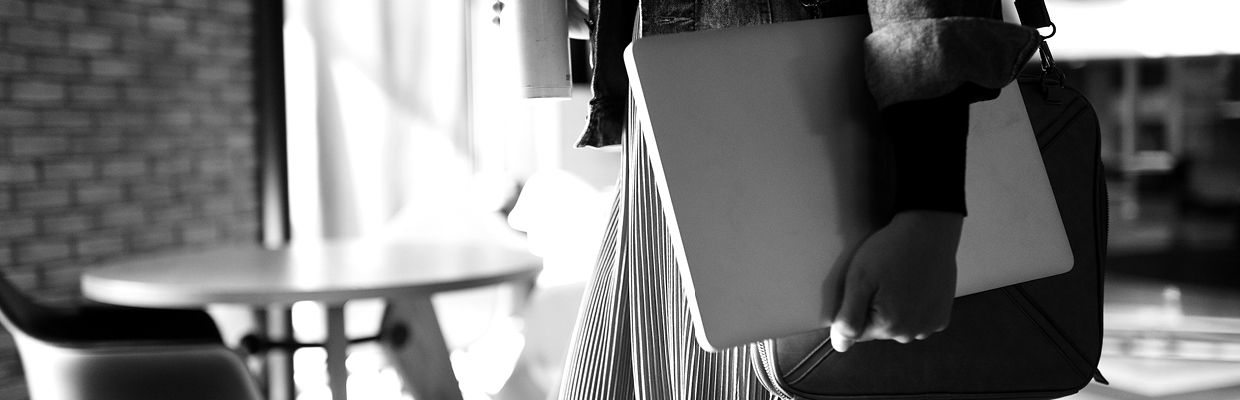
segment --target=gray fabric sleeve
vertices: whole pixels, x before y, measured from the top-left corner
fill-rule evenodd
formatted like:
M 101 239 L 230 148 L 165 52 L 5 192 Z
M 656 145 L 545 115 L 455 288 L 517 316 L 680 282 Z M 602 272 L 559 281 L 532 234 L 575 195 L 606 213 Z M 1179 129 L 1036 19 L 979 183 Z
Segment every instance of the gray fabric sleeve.
M 874 32 L 866 38 L 866 74 L 871 91 L 881 108 L 902 102 L 939 97 L 955 91 L 967 82 L 988 89 L 999 89 L 1011 82 L 1032 56 L 1041 40 L 1037 30 L 997 20 L 997 2 L 956 0 L 933 1 L 919 0 L 869 0 L 869 9 Z

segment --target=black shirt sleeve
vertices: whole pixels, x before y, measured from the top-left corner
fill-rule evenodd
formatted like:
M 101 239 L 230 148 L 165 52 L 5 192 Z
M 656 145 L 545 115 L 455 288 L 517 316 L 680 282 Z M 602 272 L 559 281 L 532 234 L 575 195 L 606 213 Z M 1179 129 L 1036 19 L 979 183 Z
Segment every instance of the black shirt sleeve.
M 969 114 L 969 102 L 956 96 L 949 95 L 943 97 L 899 103 L 885 108 L 882 112 L 882 120 L 893 147 L 895 159 L 895 194 L 894 209 L 896 213 L 909 210 L 931 210 L 957 212 L 967 216 L 964 187 L 965 175 L 965 159 Z

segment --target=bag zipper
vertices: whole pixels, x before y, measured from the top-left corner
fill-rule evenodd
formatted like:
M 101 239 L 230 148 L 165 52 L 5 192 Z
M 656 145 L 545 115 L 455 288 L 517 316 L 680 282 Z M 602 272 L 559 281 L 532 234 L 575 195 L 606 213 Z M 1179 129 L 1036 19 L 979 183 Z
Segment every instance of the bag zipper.
M 775 340 L 765 340 L 752 344 L 751 363 L 760 384 L 770 392 L 784 400 L 797 400 L 797 397 L 791 394 L 780 384 L 781 380 L 778 376 L 771 350 Z M 874 399 L 878 398 L 923 399 L 973 399 L 1054 398 L 1080 392 L 1079 389 L 1072 390 L 1045 392 L 1022 392 L 1017 395 L 1006 393 L 992 393 L 977 395 L 969 395 L 949 393 L 941 394 L 917 394 L 890 396 L 830 396 L 831 398 L 848 399 Z M 1095 378 L 1101 377 L 1100 373 L 1095 370 Z
M 794 396 L 787 392 L 779 383 L 779 379 L 776 375 L 778 370 L 774 365 L 773 357 L 769 357 L 770 351 L 770 347 L 773 343 L 773 340 L 765 340 L 755 343 L 753 346 L 754 350 L 752 354 L 751 361 L 752 366 L 756 368 L 756 374 L 760 383 L 770 392 L 786 400 L 795 400 Z

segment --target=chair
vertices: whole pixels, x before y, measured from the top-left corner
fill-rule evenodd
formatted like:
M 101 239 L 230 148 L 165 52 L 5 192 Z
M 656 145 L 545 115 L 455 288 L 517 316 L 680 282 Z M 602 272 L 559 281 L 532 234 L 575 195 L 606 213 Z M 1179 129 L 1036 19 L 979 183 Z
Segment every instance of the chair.
M 94 305 L 71 308 L 54 308 L 35 303 L 23 295 L 4 278 L 0 276 L 0 322 L 14 337 L 32 400 L 175 399 L 261 399 L 257 386 L 240 357 L 224 346 L 214 323 L 205 312 L 194 310 L 164 310 Z

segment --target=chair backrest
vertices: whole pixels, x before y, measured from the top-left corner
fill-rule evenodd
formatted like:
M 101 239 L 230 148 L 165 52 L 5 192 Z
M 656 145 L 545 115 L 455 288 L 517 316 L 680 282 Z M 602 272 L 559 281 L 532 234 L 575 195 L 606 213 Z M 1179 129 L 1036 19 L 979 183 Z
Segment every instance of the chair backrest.
M 65 346 L 78 346 L 93 343 L 124 341 L 206 343 L 219 345 L 223 343 L 218 328 L 210 316 L 204 310 L 161 309 L 141 308 L 105 305 L 85 305 L 74 307 L 54 307 L 42 305 L 32 301 L 0 275 L 0 321 L 9 330 L 38 340 Z
M 11 332 L 17 345 L 32 400 L 88 400 L 122 398 L 234 399 L 260 400 L 262 396 L 242 359 L 223 345 L 209 316 L 198 310 L 161 310 L 120 307 L 83 307 L 75 309 L 62 309 L 44 306 L 32 301 L 0 273 L 0 323 Z
M 22 334 L 34 336 L 40 336 L 37 327 L 41 315 L 46 315 L 51 311 L 47 308 L 34 302 L 22 293 L 4 276 L 0 273 L 0 323 L 6 329 L 15 334 Z

